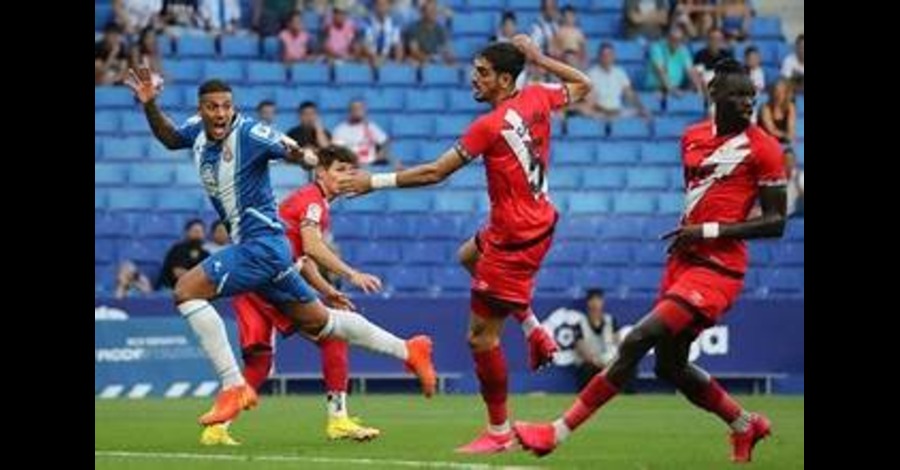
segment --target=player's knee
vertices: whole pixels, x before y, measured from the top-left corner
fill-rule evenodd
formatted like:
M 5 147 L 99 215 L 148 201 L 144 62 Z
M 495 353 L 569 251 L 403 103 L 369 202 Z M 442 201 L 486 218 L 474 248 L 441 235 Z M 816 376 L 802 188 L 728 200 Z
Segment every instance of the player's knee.
M 469 346 L 472 351 L 485 351 L 493 348 L 499 345 L 499 337 L 489 334 L 482 328 L 471 328 L 467 338 Z
M 187 287 L 186 283 L 178 280 L 175 285 L 172 292 L 173 298 L 174 303 L 177 305 L 189 300 L 192 300 L 190 289 Z
M 627 334 L 619 348 L 619 354 L 622 356 L 631 356 L 642 355 L 651 348 L 655 344 L 656 338 L 648 329 L 639 326 L 634 328 Z

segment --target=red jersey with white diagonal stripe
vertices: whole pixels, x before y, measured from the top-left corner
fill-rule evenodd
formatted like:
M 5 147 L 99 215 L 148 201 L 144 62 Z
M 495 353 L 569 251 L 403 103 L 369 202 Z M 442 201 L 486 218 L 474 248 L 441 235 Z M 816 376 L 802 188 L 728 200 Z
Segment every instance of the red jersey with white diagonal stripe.
M 717 137 L 713 120 L 708 120 L 688 127 L 682 139 L 681 146 L 686 190 L 685 209 L 682 224 L 700 224 L 706 222 L 732 223 L 745 221 L 757 200 L 760 186 L 769 185 L 784 185 L 786 181 L 784 158 L 780 144 L 760 127 L 751 124 L 744 132 Z M 687 250 L 730 270 L 742 273 L 747 270 L 747 251 L 745 242 L 739 239 L 719 238 L 696 242 Z
M 527 86 L 474 121 L 459 140 L 456 147 L 462 156 L 468 160 L 483 155 L 491 204 L 489 222 L 481 236 L 489 242 L 500 245 L 530 241 L 545 233 L 555 222 L 556 210 L 548 196 L 547 174 L 549 163 L 551 112 L 568 104 L 567 88 L 559 84 L 539 84 Z
M 293 256 L 295 260 L 304 255 L 303 245 L 300 230 L 305 223 L 317 224 L 323 234 L 330 229 L 329 204 L 321 187 L 316 183 L 311 183 L 295 191 L 282 201 L 279 206 L 279 216 L 286 227 L 286 234 L 292 246 Z

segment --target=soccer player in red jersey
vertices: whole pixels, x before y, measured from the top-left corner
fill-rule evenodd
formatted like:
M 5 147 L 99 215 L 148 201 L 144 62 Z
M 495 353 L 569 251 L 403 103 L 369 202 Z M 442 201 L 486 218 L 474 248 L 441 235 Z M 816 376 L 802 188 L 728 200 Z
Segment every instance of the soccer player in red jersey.
M 355 270 L 340 259 L 326 244 L 322 236 L 330 227 L 329 203 L 338 195 L 336 184 L 337 176 L 358 168 L 358 159 L 352 151 L 343 147 L 331 146 L 319 150 L 315 181 L 293 192 L 279 206 L 279 216 L 286 226 L 286 233 L 303 276 L 331 307 L 346 310 L 355 310 L 354 306 L 347 297 L 323 278 L 318 269 L 319 265 L 345 278 L 352 284 L 367 292 L 375 292 L 381 288 L 381 280 L 375 276 Z M 237 295 L 233 300 L 244 364 L 242 372 L 248 385 L 258 390 L 265 381 L 272 369 L 274 331 L 286 336 L 296 332 L 296 328 L 288 317 L 278 313 L 276 308 L 255 293 Z M 363 426 L 347 415 L 346 396 L 348 377 L 348 345 L 344 340 L 325 338 L 317 341 L 321 351 L 322 369 L 327 395 L 328 421 L 325 434 L 331 439 L 350 439 L 361 441 L 373 439 L 381 433 L 378 429 Z M 206 426 L 201 436 L 201 443 L 208 445 L 238 445 L 228 432 L 228 423 Z
M 550 246 L 558 214 L 548 195 L 547 177 L 552 112 L 584 97 L 591 90 L 591 82 L 584 73 L 544 55 L 526 35 L 518 35 L 509 43 L 493 43 L 475 56 L 472 84 L 476 101 L 491 103 L 493 109 L 475 120 L 456 144 L 436 160 L 395 173 L 369 174 L 361 171 L 341 179 L 341 191 L 358 194 L 389 187 L 412 187 L 436 184 L 478 156 L 483 156 L 491 207 L 488 223 L 460 249 L 461 262 L 472 275 L 470 324 L 468 338 L 489 419 L 488 428 L 473 441 L 456 450 L 465 453 L 491 453 L 509 450 L 515 444 L 507 413 L 507 365 L 499 343 L 505 317 L 511 315 L 524 321 L 533 369 L 551 359 L 556 345 L 533 315 L 530 308 L 535 277 Z M 515 83 L 528 59 L 552 73 L 564 83 L 528 85 L 517 91 Z
M 755 91 L 746 69 L 732 59 L 717 63 L 709 91 L 715 107 L 714 118 L 689 127 L 683 136 L 681 147 L 686 185 L 686 207 L 680 226 L 662 237 L 672 241 L 656 305 L 623 340 L 618 355 L 606 369 L 593 377 L 564 415 L 552 423 L 535 424 L 518 422 L 513 426 L 515 434 L 525 448 L 540 456 L 552 452 L 564 439 L 618 392 L 650 349 L 656 348 L 656 375 L 673 383 L 693 404 L 718 416 L 731 428 L 732 461 L 749 462 L 754 444 L 770 434 L 770 421 L 763 415 L 746 411 L 706 372 L 687 360 L 690 344 L 702 330 L 715 324 L 738 298 L 747 266 L 746 239 L 781 237 L 786 223 L 786 177 L 782 151 L 777 141 L 751 122 Z M 748 219 L 749 214 L 758 198 L 763 214 Z

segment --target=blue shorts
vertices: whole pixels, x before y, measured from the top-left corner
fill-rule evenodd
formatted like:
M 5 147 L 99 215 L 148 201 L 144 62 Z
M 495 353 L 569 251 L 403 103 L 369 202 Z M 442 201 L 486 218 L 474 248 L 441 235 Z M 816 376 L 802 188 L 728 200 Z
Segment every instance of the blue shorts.
M 247 292 L 256 292 L 275 305 L 291 302 L 307 303 L 316 300 L 316 294 L 300 275 L 292 260 L 292 252 L 287 239 L 283 236 L 271 236 L 251 239 L 221 250 L 205 259 L 201 264 L 204 271 L 211 281 L 216 285 L 216 297 L 228 297 Z

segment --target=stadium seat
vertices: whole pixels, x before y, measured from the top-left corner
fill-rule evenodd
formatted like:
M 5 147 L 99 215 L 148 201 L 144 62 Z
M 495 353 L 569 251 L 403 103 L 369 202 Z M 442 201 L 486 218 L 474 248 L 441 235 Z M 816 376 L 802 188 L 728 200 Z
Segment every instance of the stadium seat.
M 428 86 L 437 85 L 456 85 L 460 84 L 460 69 L 454 66 L 427 64 L 422 69 L 422 80 L 423 84 Z
M 379 68 L 377 72 L 378 76 L 378 82 L 383 85 L 398 85 L 411 86 L 417 84 L 417 71 L 414 66 L 405 64 L 387 63 Z
M 604 168 L 589 168 L 583 171 L 582 188 L 587 189 L 619 190 L 625 186 L 625 169 L 614 167 L 606 167 Z
M 255 61 L 247 63 L 247 81 L 254 84 L 261 84 L 265 83 L 276 84 L 284 84 L 287 80 L 287 70 L 283 64 L 276 62 L 270 62 Z
M 255 36 L 231 36 L 223 35 L 221 38 L 221 47 L 222 55 L 226 58 L 256 58 L 260 56 L 260 46 L 259 39 Z

